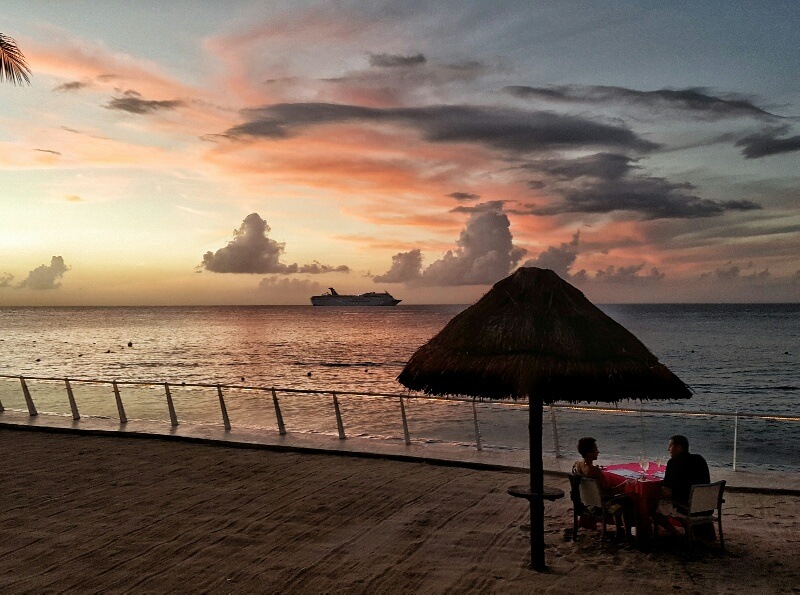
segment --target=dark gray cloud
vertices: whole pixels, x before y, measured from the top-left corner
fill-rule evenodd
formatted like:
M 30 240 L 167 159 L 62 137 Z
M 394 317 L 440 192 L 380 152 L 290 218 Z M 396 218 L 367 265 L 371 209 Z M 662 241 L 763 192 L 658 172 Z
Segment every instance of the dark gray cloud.
M 536 267 L 546 269 L 551 269 L 564 279 L 570 279 L 573 275 L 569 272 L 576 259 L 578 251 L 580 233 L 576 232 L 571 241 L 567 243 L 563 243 L 558 247 L 550 246 L 536 258 L 530 259 L 523 263 L 522 267 Z M 580 271 L 581 276 L 585 275 L 585 271 Z
M 142 99 L 140 93 L 130 90 L 124 93 L 122 97 L 112 98 L 106 106 L 107 109 L 125 111 L 130 113 L 142 115 L 164 110 L 171 110 L 186 104 L 180 100 L 148 100 Z
M 527 153 L 559 149 L 596 147 L 643 151 L 655 150 L 659 145 L 643 139 L 624 126 L 598 122 L 584 117 L 546 112 L 456 105 L 412 108 L 377 108 L 325 103 L 296 103 L 292 104 L 278 104 L 262 108 L 242 111 L 248 121 L 228 130 L 227 135 L 232 137 L 257 136 L 280 138 L 289 136 L 306 127 L 345 122 L 376 123 L 396 123 L 416 128 L 430 142 L 473 142 L 498 149 L 520 153 Z
M 64 83 L 53 88 L 53 91 L 60 92 L 69 92 L 78 91 L 84 88 L 91 86 L 91 83 L 83 81 L 73 81 L 71 82 Z
M 418 280 L 421 276 L 422 264 L 422 257 L 420 249 L 414 249 L 410 251 L 396 254 L 392 258 L 392 263 L 390 269 L 384 274 L 373 277 L 373 281 L 377 283 L 411 283 Z
M 33 149 L 36 151 L 55 155 L 59 156 L 63 153 L 53 150 L 44 149 L 40 149 L 36 148 L 38 149 Z
M 383 68 L 417 66 L 425 63 L 426 59 L 424 55 L 420 53 L 412 56 L 393 55 L 391 54 L 383 53 L 381 54 L 370 54 L 369 59 L 370 66 Z
M 513 245 L 508 217 L 501 210 L 495 209 L 474 211 L 470 216 L 456 243 L 458 248 L 446 252 L 444 256 L 423 270 L 420 251 L 416 249 L 408 252 L 396 254 L 392 259 L 392 266 L 387 273 L 372 278 L 377 282 L 405 282 L 412 285 L 423 286 L 443 286 L 486 285 L 491 284 L 508 275 L 527 251 Z
M 556 178 L 564 180 L 572 180 L 582 177 L 590 177 L 608 180 L 616 180 L 627 176 L 634 168 L 637 160 L 626 155 L 602 152 L 576 159 L 562 159 L 540 160 L 528 166 L 532 169 L 546 173 Z
M 262 274 L 292 274 L 296 273 L 319 274 L 331 272 L 350 272 L 350 268 L 345 265 L 334 266 L 322 264 L 316 261 L 300 266 L 296 263 L 288 264 L 279 262 L 285 248 L 285 243 L 280 243 L 268 237 L 271 227 L 256 213 L 252 213 L 244 219 L 239 229 L 233 231 L 234 238 L 225 246 L 215 252 L 207 251 L 199 268 L 219 273 Z
M 746 200 L 716 201 L 702 198 L 694 192 L 695 187 L 688 183 L 674 183 L 660 177 L 640 175 L 631 175 L 635 168 L 635 159 L 619 154 L 600 153 L 577 159 L 552 159 L 535 161 L 527 164 L 526 168 L 546 174 L 550 179 L 552 191 L 563 199 L 555 204 L 532 208 L 531 213 L 538 215 L 557 215 L 567 213 L 609 213 L 617 211 L 625 211 L 638 213 L 647 219 L 676 218 L 690 219 L 720 215 L 727 211 L 745 211 L 761 209 L 759 204 Z M 541 188 L 549 186 L 542 180 L 535 180 L 536 187 Z
M 28 277 L 19 284 L 18 287 L 36 290 L 47 290 L 60 288 L 61 284 L 59 281 L 65 272 L 69 270 L 61 256 L 53 256 L 50 265 L 41 265 L 29 273 Z
M 644 274 L 639 274 L 646 264 L 643 263 L 639 265 L 616 267 L 610 265 L 606 270 L 598 270 L 594 278 L 598 281 L 607 283 L 624 284 L 628 285 L 635 284 L 653 283 L 661 281 L 666 276 L 660 270 L 654 267 L 648 272 Z
M 791 152 L 800 150 L 800 135 L 788 137 L 779 137 L 786 131 L 782 130 L 768 131 L 746 137 L 736 142 L 736 146 L 744 147 L 742 153 L 746 158 L 752 159 Z
M 512 86 L 504 87 L 505 91 L 517 97 L 564 103 L 605 103 L 615 101 L 639 105 L 652 109 L 671 109 L 685 111 L 700 119 L 715 120 L 747 116 L 762 119 L 775 119 L 781 117 L 764 110 L 746 99 L 735 97 L 726 97 L 713 95 L 703 88 L 691 88 L 675 90 L 665 89 L 650 91 L 642 91 L 616 86 L 598 86 L 564 85 L 547 87 Z
M 472 193 L 464 192 L 454 192 L 446 195 L 459 201 L 471 201 L 479 199 L 480 195 Z

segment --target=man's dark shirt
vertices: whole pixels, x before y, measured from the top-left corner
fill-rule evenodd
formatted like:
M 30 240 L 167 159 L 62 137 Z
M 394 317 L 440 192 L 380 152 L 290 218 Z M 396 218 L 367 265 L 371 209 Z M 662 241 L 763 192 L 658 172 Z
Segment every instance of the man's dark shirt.
M 663 487 L 672 488 L 672 500 L 684 504 L 688 503 L 690 490 L 692 485 L 710 483 L 710 476 L 707 463 L 702 456 L 685 452 L 670 459 L 667 464 L 663 483 Z

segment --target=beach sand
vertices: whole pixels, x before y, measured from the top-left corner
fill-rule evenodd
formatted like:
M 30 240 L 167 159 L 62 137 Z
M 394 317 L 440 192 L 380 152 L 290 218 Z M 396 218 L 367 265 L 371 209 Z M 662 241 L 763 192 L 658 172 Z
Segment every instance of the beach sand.
M 71 592 L 354 593 L 421 592 L 575 593 L 579 591 L 800 593 L 799 496 L 727 492 L 723 523 L 728 553 L 720 557 L 718 543 L 701 543 L 687 551 L 682 540 L 664 539 L 649 553 L 601 544 L 596 532 L 581 530 L 578 542 L 565 541 L 564 530 L 571 526 L 572 513 L 568 497 L 546 506 L 547 573 L 529 570 L 528 503 L 506 495 L 507 486 L 526 482 L 526 474 L 377 459 L 225 447 L 150 438 L 109 437 L 0 429 L 0 592 Z M 548 476 L 546 483 L 569 491 L 566 479 Z

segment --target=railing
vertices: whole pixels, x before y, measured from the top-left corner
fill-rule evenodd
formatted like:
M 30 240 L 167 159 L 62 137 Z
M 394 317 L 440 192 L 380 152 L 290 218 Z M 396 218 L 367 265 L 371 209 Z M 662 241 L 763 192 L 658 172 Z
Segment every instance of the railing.
M 7 375 L 0 373 L 0 378 L 19 381 L 29 416 L 38 416 L 38 411 L 26 381 L 63 382 L 73 420 L 79 420 L 81 417 L 71 383 L 110 385 L 113 391 L 119 424 L 127 424 L 128 420 L 120 386 L 163 387 L 166 406 L 172 428 L 180 424 L 170 387 L 214 389 L 218 398 L 221 420 L 226 431 L 231 431 L 231 423 L 223 390 L 256 391 L 270 395 L 274 409 L 277 429 L 281 436 L 287 433 L 278 393 L 287 394 L 326 395 L 331 398 L 335 417 L 338 437 L 341 441 L 347 438 L 344 420 L 339 401 L 340 396 L 372 397 L 397 401 L 403 430 L 403 439 L 406 445 L 411 445 L 411 433 L 406 412 L 406 406 L 409 399 L 471 403 L 475 448 L 482 451 L 483 445 L 477 403 L 490 403 L 497 406 L 520 406 L 520 402 L 508 401 L 485 401 L 481 399 L 453 396 L 436 396 L 406 393 L 386 393 L 283 388 L 256 386 L 201 383 L 179 383 L 89 379 Z M 737 450 L 740 419 L 754 419 L 784 422 L 800 422 L 800 417 L 787 415 L 772 415 L 740 412 L 700 411 L 647 408 L 630 408 L 593 405 L 573 405 L 557 403 L 548 405 L 552 430 L 553 450 L 557 458 L 562 457 L 556 411 L 561 410 L 632 414 L 678 415 L 686 417 L 715 417 L 732 419 L 734 424 L 732 468 L 736 472 L 737 462 Z M 5 410 L 0 400 L 0 412 Z

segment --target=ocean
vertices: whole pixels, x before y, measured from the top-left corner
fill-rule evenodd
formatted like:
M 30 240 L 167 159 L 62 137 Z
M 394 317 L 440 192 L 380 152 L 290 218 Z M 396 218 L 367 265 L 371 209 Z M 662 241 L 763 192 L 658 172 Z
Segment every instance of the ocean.
M 180 387 L 184 383 L 276 388 L 288 431 L 337 435 L 331 392 L 409 394 L 395 379 L 412 353 L 466 306 L 401 306 L 383 308 L 314 308 L 310 306 L 262 307 L 116 307 L 0 308 L 0 375 L 119 381 L 128 418 L 169 421 L 162 386 L 128 386 L 122 381 L 169 382 L 181 423 L 221 423 L 215 388 Z M 617 406 L 633 412 L 594 411 L 560 407 L 545 411 L 543 449 L 552 453 L 558 447 L 563 456 L 576 458 L 575 444 L 582 435 L 597 437 L 603 463 L 643 458 L 667 459 L 666 447 L 670 434 L 687 434 L 693 451 L 703 454 L 713 466 L 732 466 L 735 431 L 737 469 L 800 471 L 796 454 L 800 443 L 800 304 L 664 305 L 605 305 L 600 308 L 635 334 L 665 364 L 695 391 L 691 400 L 673 402 L 622 401 Z M 475 439 L 472 403 L 423 399 L 412 394 L 406 405 L 411 440 L 428 443 L 451 443 L 474 449 Z M 339 399 L 347 434 L 385 440 L 403 440 L 398 398 L 340 395 Z M 528 448 L 526 404 L 480 402 L 477 407 L 483 449 L 524 449 Z M 231 424 L 276 431 L 276 420 L 270 391 L 225 388 Z M 110 386 L 72 382 L 81 415 L 116 416 L 115 400 Z M 32 380 L 27 382 L 40 413 L 70 414 L 63 383 Z M 26 409 L 18 379 L 0 379 L 0 401 L 6 409 Z M 796 420 L 733 418 L 734 413 L 789 417 Z M 318 390 L 326 394 L 290 393 L 280 389 Z M 665 413 L 648 413 L 642 409 L 656 409 Z

